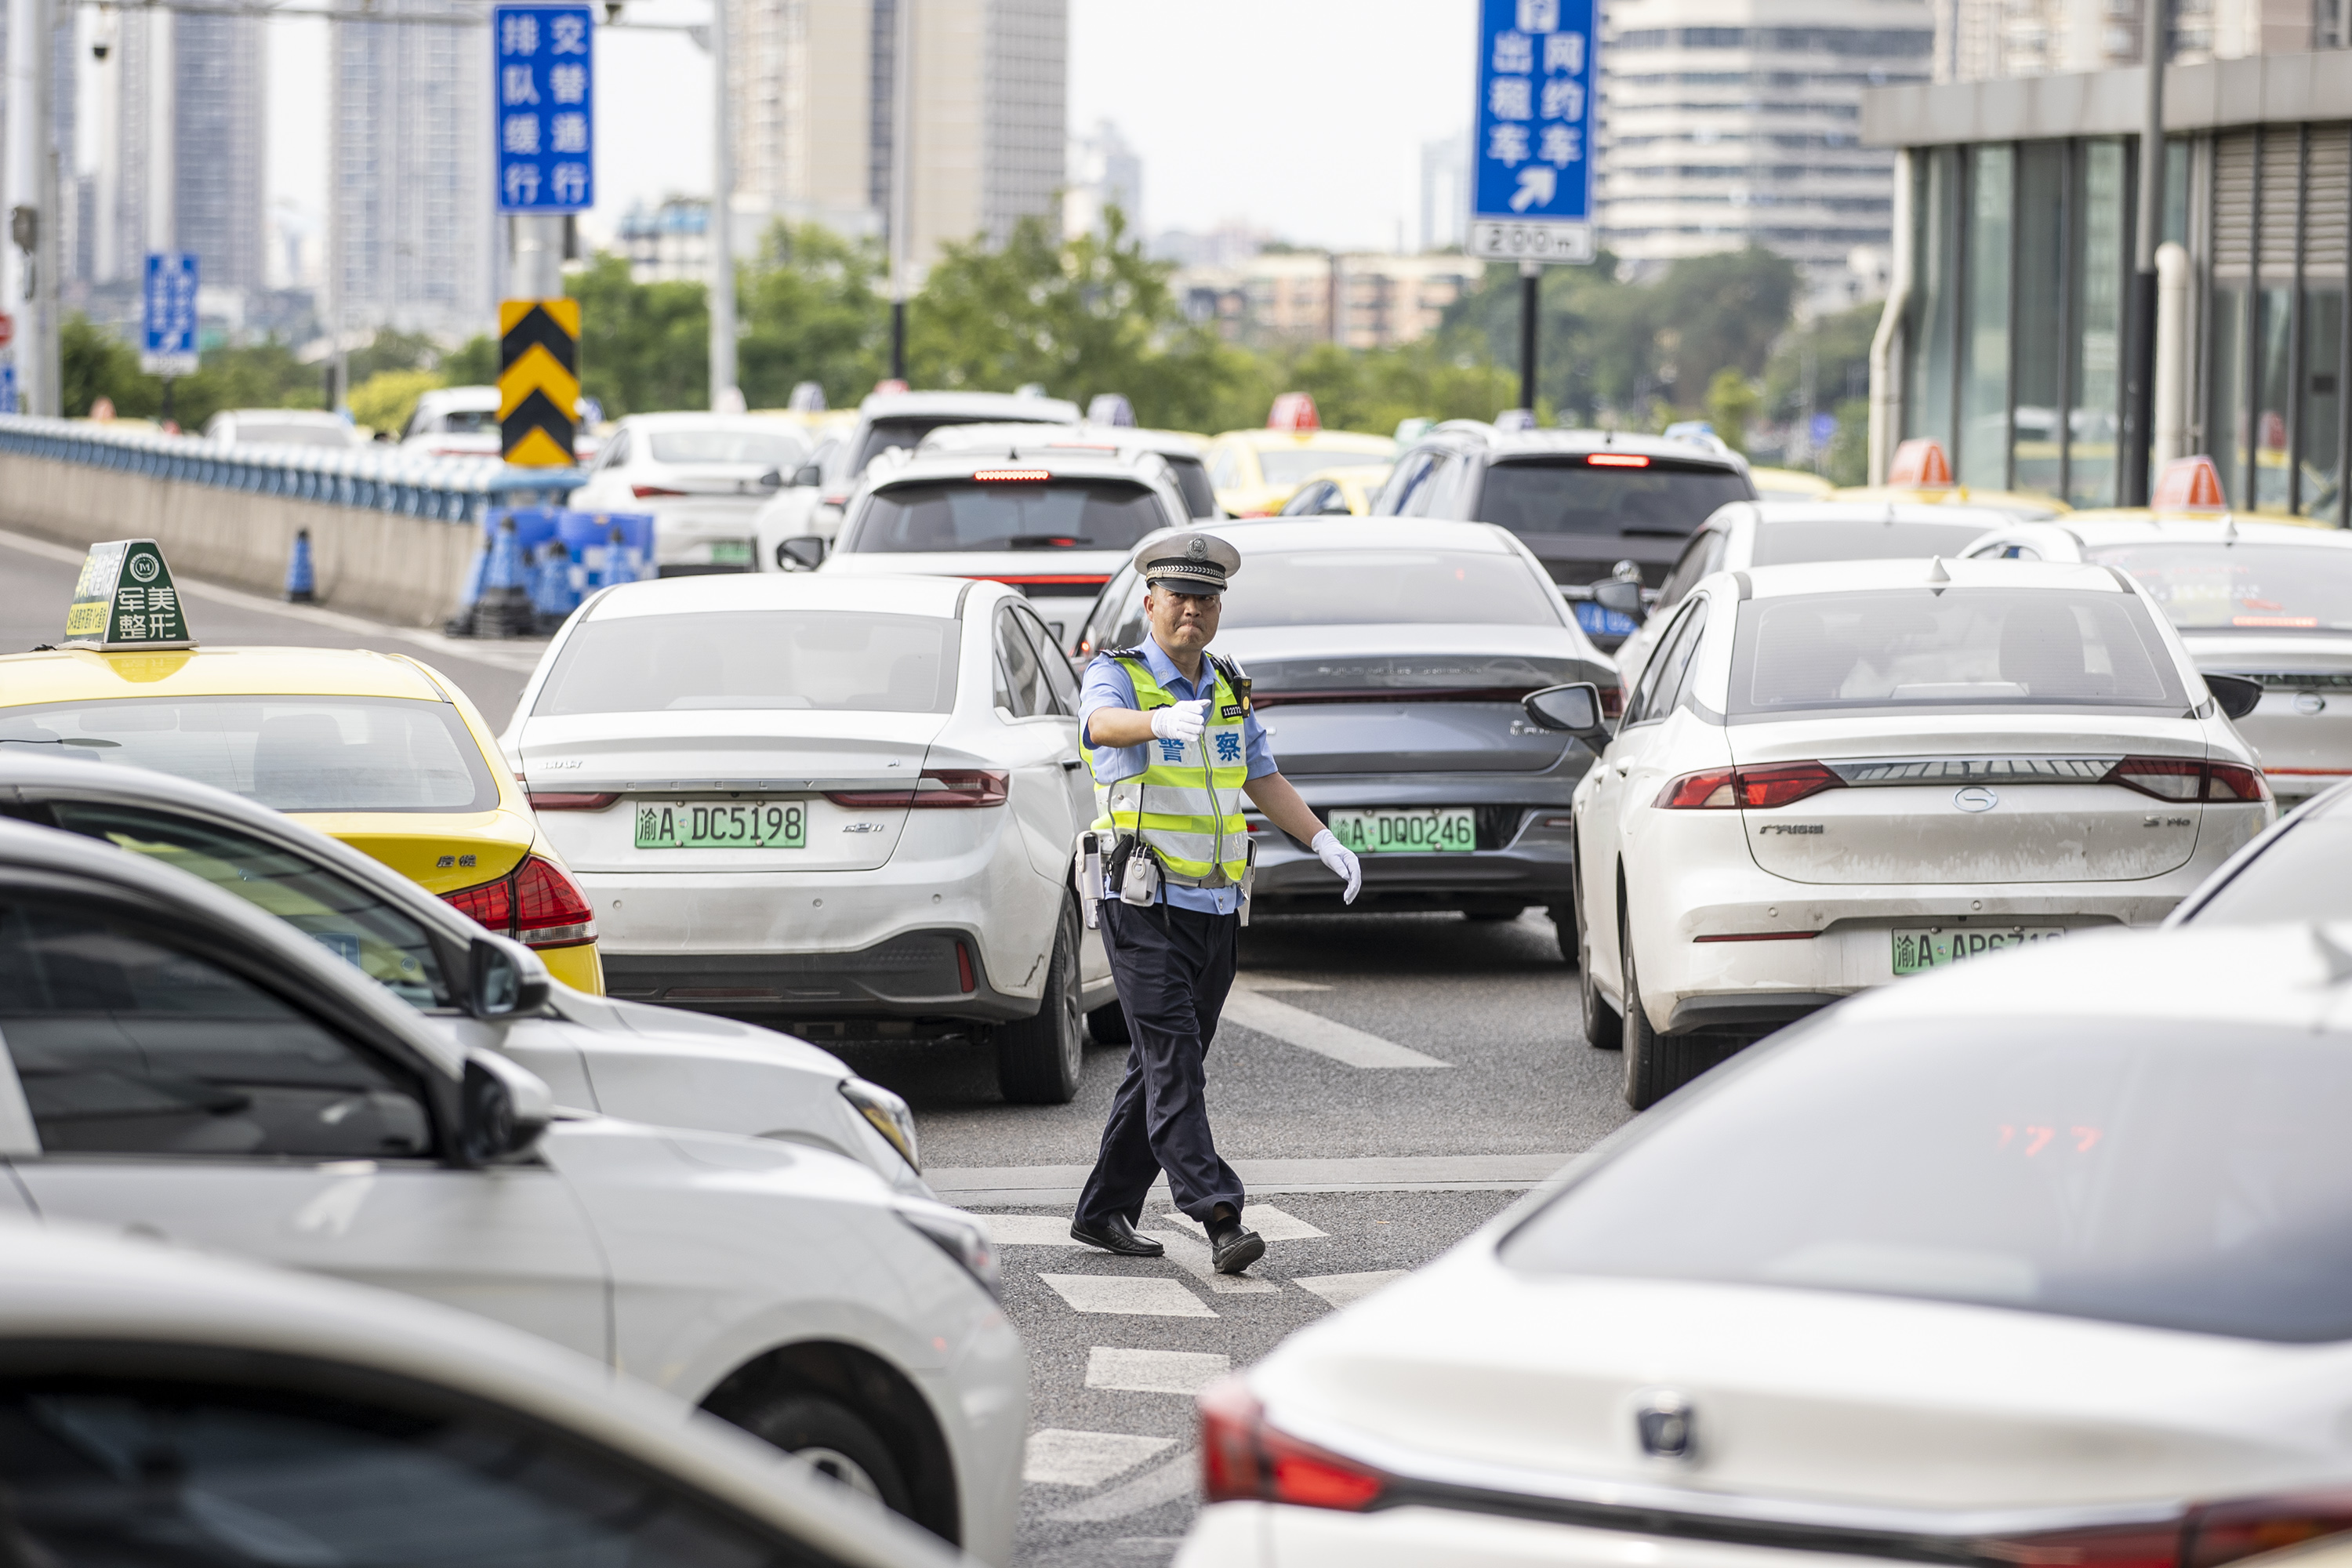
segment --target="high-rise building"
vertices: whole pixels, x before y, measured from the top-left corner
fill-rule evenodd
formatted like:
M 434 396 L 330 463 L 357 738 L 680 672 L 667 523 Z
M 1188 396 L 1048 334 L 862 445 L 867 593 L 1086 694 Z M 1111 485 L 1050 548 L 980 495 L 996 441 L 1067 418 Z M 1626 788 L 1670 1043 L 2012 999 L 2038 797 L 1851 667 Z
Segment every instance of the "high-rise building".
M 1090 132 L 1070 137 L 1066 156 L 1066 183 L 1063 196 L 1063 233 L 1067 237 L 1103 232 L 1105 209 L 1115 205 L 1121 212 L 1129 236 L 1140 234 L 1142 226 L 1142 162 L 1111 121 L 1104 120 Z
M 209 16 L 184 10 L 173 16 L 174 80 L 171 104 L 170 140 L 173 168 L 173 248 L 195 253 L 205 287 L 247 291 L 265 287 L 267 58 L 263 19 L 254 16 Z
M 1425 253 L 1464 244 L 1468 216 L 1471 161 L 1469 134 L 1466 130 L 1448 137 L 1424 142 L 1421 146 L 1419 174 L 1419 248 Z
M 1601 88 L 1597 199 L 1603 242 L 1621 258 L 1649 268 L 1684 257 L 1759 245 L 1799 263 L 1816 305 L 1853 299 L 1891 240 L 1894 154 L 1859 144 L 1861 95 L 1867 87 L 1927 79 L 1935 29 L 1927 0 L 1622 0 L 1609 7 Z
M 1937 8 L 1936 81 L 1959 81 L 2093 71 L 2135 65 L 2141 59 L 2146 0 L 1944 0 Z M 2185 65 L 2257 55 L 2343 47 L 2348 43 L 2346 0 L 2171 0 L 2168 59 Z
M 919 268 L 936 258 L 940 245 L 982 237 L 1000 242 L 1022 216 L 1052 216 L 1064 174 L 1066 0 L 730 0 L 730 85 L 735 122 L 736 208 L 756 225 L 763 217 L 820 222 L 847 234 L 879 234 L 887 230 L 898 79 L 898 6 L 906 5 L 912 45 L 908 249 Z
M 339 253 L 329 256 L 328 293 L 341 320 L 331 328 L 346 332 L 381 326 L 462 336 L 483 331 L 491 321 L 490 55 L 478 27 L 331 23 L 329 195 L 340 230 Z M 408 11 L 472 15 L 458 0 L 405 0 Z

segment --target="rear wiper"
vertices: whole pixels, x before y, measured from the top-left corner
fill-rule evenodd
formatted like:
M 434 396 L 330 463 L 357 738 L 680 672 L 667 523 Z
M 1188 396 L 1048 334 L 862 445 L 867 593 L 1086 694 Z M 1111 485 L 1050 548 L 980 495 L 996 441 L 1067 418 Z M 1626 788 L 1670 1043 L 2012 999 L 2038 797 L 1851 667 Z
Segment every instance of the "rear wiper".
M 1091 545 L 1095 541 L 1085 536 L 1031 534 L 1012 536 L 1006 541 L 1007 548 L 1017 549 L 1078 548 Z

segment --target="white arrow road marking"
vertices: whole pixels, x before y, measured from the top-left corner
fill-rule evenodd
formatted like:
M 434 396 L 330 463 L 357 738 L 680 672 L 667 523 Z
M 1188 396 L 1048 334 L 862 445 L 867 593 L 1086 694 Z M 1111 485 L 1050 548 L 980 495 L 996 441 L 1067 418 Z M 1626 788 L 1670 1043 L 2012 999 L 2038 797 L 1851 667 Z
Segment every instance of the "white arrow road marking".
M 1344 1307 L 1368 1295 L 1391 1281 L 1404 1277 L 1406 1270 L 1388 1270 L 1297 1279 L 1293 1282 L 1327 1300 L 1334 1308 Z
M 1276 1283 L 1242 1275 L 1228 1275 L 1215 1270 L 1210 1247 L 1204 1243 L 1177 1231 L 1140 1232 L 1162 1243 L 1168 1259 L 1202 1281 L 1214 1294 L 1252 1294 L 1275 1293 L 1280 1289 Z
M 1244 1209 L 1244 1223 L 1268 1243 L 1324 1237 L 1327 1234 L 1309 1224 L 1271 1205 L 1252 1203 Z M 1198 1221 L 1179 1212 L 1171 1212 L 1165 1217 L 1170 1224 L 1182 1228 L 1205 1240 L 1205 1227 Z
M 1041 1274 L 1037 1277 L 1050 1287 L 1075 1310 L 1090 1313 L 1200 1318 L 1213 1318 L 1219 1316 L 1180 1281 L 1162 1276 Z
M 1451 1064 L 1256 992 L 1243 976 L 1228 994 L 1223 1017 L 1300 1047 L 1360 1068 L 1444 1068 Z
M 1230 1359 L 1223 1354 L 1096 1346 L 1091 1347 L 1084 1384 L 1088 1388 L 1192 1395 L 1230 1370 Z
M 1049 1428 L 1027 1435 L 1023 1476 L 1024 1482 L 1087 1487 L 1098 1485 L 1174 1446 L 1175 1439 Z
M 1097 1521 L 1121 1518 L 1156 1507 L 1195 1491 L 1200 1482 L 1200 1462 L 1197 1449 L 1187 1448 L 1160 1465 L 1106 1492 L 1055 1511 L 1046 1517 L 1053 1521 Z

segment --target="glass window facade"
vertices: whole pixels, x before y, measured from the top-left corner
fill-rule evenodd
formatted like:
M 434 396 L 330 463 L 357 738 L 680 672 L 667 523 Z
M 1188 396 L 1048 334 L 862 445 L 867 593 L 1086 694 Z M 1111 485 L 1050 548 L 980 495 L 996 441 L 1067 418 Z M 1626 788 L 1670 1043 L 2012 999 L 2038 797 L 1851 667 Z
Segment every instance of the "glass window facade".
M 1966 261 L 1964 362 L 1960 380 L 1961 425 L 1955 472 L 1963 484 L 1995 489 L 2007 488 L 2010 453 L 2011 309 L 2016 149 L 2003 143 L 1969 149 L 1968 251 Z

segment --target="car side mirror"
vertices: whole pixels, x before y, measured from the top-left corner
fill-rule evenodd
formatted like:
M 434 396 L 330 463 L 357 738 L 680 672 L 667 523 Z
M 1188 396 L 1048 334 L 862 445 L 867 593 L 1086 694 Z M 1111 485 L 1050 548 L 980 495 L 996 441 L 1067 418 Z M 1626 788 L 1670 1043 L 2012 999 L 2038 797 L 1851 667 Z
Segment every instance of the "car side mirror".
M 457 1153 L 460 1163 L 476 1168 L 527 1151 L 539 1138 L 552 1117 L 552 1096 L 548 1085 L 534 1074 L 496 1052 L 478 1048 L 468 1053 L 464 1070 Z
M 826 542 L 822 537 L 810 535 L 788 538 L 780 542 L 776 548 L 776 563 L 779 569 L 789 572 L 799 571 L 814 572 L 822 563 L 826 554 Z
M 783 488 L 785 484 L 784 477 L 780 468 L 771 468 L 761 475 L 756 481 L 761 488 L 771 491 Z
M 1531 721 L 1543 729 L 1566 732 L 1586 742 L 1597 751 L 1610 737 L 1603 720 L 1600 690 L 1594 683 L 1580 682 L 1554 686 L 1531 692 L 1521 699 L 1521 706 Z
M 813 461 L 803 465 L 794 471 L 789 483 L 794 488 L 810 488 L 821 486 L 824 480 L 821 465 Z
M 1592 601 L 1603 608 L 1638 619 L 1643 615 L 1643 606 L 1641 584 L 1637 582 L 1617 579 L 1612 579 L 1595 584 L 1592 591 Z
M 2204 678 L 2209 689 L 2223 713 L 2233 721 L 2252 712 L 2260 701 L 2263 689 L 2260 681 L 2247 677 L 2218 673 L 2207 673 Z
M 545 970 L 524 948 L 520 952 L 503 940 L 488 935 L 477 935 L 469 945 L 469 973 L 466 1008 L 474 1017 L 489 1020 L 534 1015 L 546 1005 L 551 983 Z

